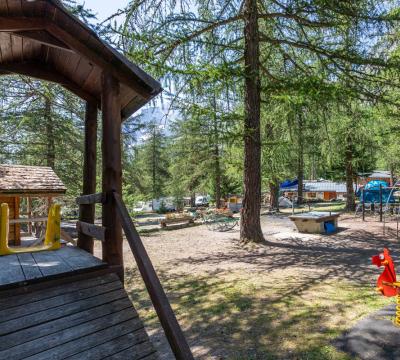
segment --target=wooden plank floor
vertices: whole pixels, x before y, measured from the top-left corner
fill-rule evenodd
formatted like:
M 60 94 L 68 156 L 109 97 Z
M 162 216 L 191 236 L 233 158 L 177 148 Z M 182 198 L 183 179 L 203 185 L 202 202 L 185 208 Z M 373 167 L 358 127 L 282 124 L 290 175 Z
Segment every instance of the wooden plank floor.
M 157 359 L 157 355 L 151 343 L 140 319 L 115 272 L 104 275 L 70 282 L 22 294 L 4 297 L 0 290 L 0 359 L 14 360 L 23 359 L 92 359 L 137 359 L 150 360 Z
M 32 253 L 15 254 L 15 255 L 0 256 L 0 288 L 23 282 L 29 282 L 33 280 L 44 279 L 51 276 L 68 275 L 88 269 L 94 269 L 106 266 L 101 260 L 78 248 L 70 246 L 65 246 L 58 250 L 52 251 L 47 251 Z

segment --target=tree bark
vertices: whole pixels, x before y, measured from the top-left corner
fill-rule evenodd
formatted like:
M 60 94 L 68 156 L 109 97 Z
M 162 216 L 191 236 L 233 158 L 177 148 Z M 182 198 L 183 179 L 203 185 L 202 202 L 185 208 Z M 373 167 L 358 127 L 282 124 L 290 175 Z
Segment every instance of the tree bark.
M 261 191 L 261 149 L 260 126 L 260 90 L 259 57 L 259 38 L 258 19 L 257 0 L 245 0 L 244 7 L 244 18 L 245 26 L 244 30 L 245 44 L 245 107 L 244 130 L 244 189 L 243 208 L 241 214 L 241 222 L 240 237 L 242 242 L 260 242 L 264 241 L 260 221 Z
M 154 199 L 158 198 L 158 196 L 156 188 L 156 171 L 157 173 L 156 164 L 157 159 L 156 154 L 156 145 L 157 147 L 156 140 L 156 126 L 157 125 L 153 124 L 152 135 L 153 136 L 152 141 L 152 156 L 151 154 L 152 160 L 152 165 L 151 163 L 152 169 L 152 199 Z
M 196 196 L 195 192 L 191 192 L 190 203 L 191 203 L 191 207 L 195 207 L 195 202 Z
M 214 191 L 215 201 L 217 209 L 221 208 L 221 171 L 220 160 L 219 141 L 219 137 L 217 113 L 217 105 L 215 93 L 213 95 L 213 107 L 214 111 L 213 126 L 213 137 L 214 155 L 213 153 L 214 159 L 214 187 L 215 185 Z
M 215 177 L 215 196 L 216 208 L 219 209 L 221 208 L 221 173 L 219 153 L 219 148 L 218 144 L 215 144 L 214 151 L 214 157 Z
M 347 135 L 346 140 L 345 158 L 346 174 L 346 187 L 347 189 L 346 208 L 347 211 L 355 211 L 355 197 L 353 185 L 354 174 L 353 163 L 352 164 L 353 158 L 352 140 L 350 136 L 351 135 Z
M 52 120 L 51 111 L 51 100 L 50 98 L 46 96 L 45 99 L 45 105 L 44 114 L 46 126 L 46 141 L 47 145 L 46 158 L 46 165 L 51 168 L 54 169 L 55 165 L 55 146 L 54 129 L 54 125 Z
M 270 193 L 270 207 L 273 209 L 275 209 L 279 210 L 279 186 L 278 182 L 274 181 L 272 181 L 269 183 Z
M 298 132 L 297 136 L 298 142 L 298 166 L 297 170 L 298 186 L 298 193 L 297 204 L 300 204 L 299 205 L 303 203 L 303 195 L 304 197 L 303 191 L 304 169 L 304 155 L 303 132 L 303 118 L 301 113 L 301 109 L 300 108 L 298 115 L 297 113 L 298 127 Z

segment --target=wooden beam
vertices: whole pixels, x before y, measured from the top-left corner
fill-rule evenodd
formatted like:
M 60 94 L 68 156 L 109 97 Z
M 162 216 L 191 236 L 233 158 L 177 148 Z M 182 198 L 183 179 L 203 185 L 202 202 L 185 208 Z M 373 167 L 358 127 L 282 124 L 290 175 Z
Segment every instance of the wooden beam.
M 89 237 L 94 238 L 103 242 L 105 241 L 105 234 L 106 230 L 104 227 L 80 221 L 78 221 L 76 225 L 77 230 L 78 232 L 86 235 Z
M 9 222 L 11 224 L 20 224 L 36 222 L 46 222 L 48 221 L 48 217 L 37 217 L 33 218 L 28 218 L 10 219 Z
M 32 215 L 32 200 L 29 196 L 27 199 L 26 197 L 27 203 L 27 215 L 29 219 Z M 32 224 L 30 221 L 28 224 L 28 234 L 31 235 L 32 235 Z
M 104 227 L 106 227 L 105 241 L 103 245 L 103 260 L 110 265 L 123 265 L 122 229 L 118 216 L 115 201 L 112 195 L 113 191 L 120 193 L 122 192 L 122 175 L 121 152 L 121 117 L 120 92 L 120 86 L 118 80 L 109 73 L 103 73 L 102 78 L 102 192 L 106 194 L 106 201 L 103 205 L 102 214 L 102 222 Z M 122 280 L 124 274 L 120 274 Z
M 76 198 L 76 203 L 79 205 L 85 205 L 92 204 L 101 203 L 105 202 L 105 197 L 103 193 L 95 193 L 97 194 L 93 194 L 83 195 L 81 196 Z M 84 182 L 85 180 L 87 178 L 84 178 Z
M 93 200 L 89 197 L 95 197 L 98 195 L 103 199 L 103 194 L 98 194 L 94 194 L 96 190 L 96 177 L 97 155 L 97 120 L 98 112 L 96 104 L 87 102 L 86 106 L 85 121 L 85 136 L 84 155 L 83 178 L 83 197 L 77 199 L 77 203 L 81 205 L 79 219 L 84 222 L 90 223 L 94 223 L 95 217 L 95 206 L 93 202 L 88 202 L 88 200 Z M 78 233 L 78 247 L 79 247 L 93 254 L 93 248 L 94 246 L 92 237 L 83 233 Z M 83 200 L 78 203 L 78 199 Z
M 0 31 L 6 31 L 8 32 L 13 31 L 36 30 L 42 30 L 46 28 L 49 22 L 42 18 L 15 17 L 0 16 Z
M 61 85 L 75 94 L 81 98 L 89 102 L 98 104 L 98 100 L 91 94 L 85 91 L 77 84 L 63 75 L 56 71 L 53 67 L 37 62 L 33 62 L 24 62 L 4 64 L 0 64 L 0 75 L 7 73 L 10 74 L 17 74 L 34 77 L 35 78 L 60 84 Z
M 124 66 L 115 60 L 112 62 L 107 60 L 116 56 L 116 54 L 112 53 L 110 49 L 106 49 L 104 45 L 102 48 L 102 52 L 89 46 L 89 40 L 95 40 L 95 38 L 91 39 L 85 34 L 86 41 L 83 41 L 76 36 L 71 35 L 68 31 L 60 27 L 53 23 L 50 23 L 47 27 L 48 31 L 58 39 L 65 42 L 69 47 L 85 57 L 97 65 L 106 72 L 113 76 L 120 81 L 136 91 L 139 95 L 145 99 L 149 99 L 154 96 L 145 84 L 141 85 L 141 80 L 132 73 L 132 71 L 127 71 Z M 146 73 L 145 76 L 149 76 Z
M 21 223 L 15 223 L 14 226 L 14 245 L 16 246 L 20 246 L 21 244 L 20 224 Z M 14 202 L 14 217 L 17 221 L 19 219 L 20 213 L 19 209 L 20 205 L 20 199 L 19 197 L 15 197 Z
M 167 338 L 173 352 L 174 352 L 176 359 L 193 360 L 193 356 L 182 331 L 171 307 L 168 299 L 163 289 L 159 279 L 141 239 L 134 225 L 127 209 L 121 197 L 118 193 L 114 192 L 113 197 L 116 203 L 117 209 L 122 222 L 126 238 L 129 244 L 142 277 Z
M 73 244 L 71 245 L 77 246 L 77 244 L 76 240 L 73 239 L 67 232 L 62 229 L 60 231 L 61 239 L 67 242 Z
M 59 40 L 46 31 L 44 30 L 30 30 L 26 31 L 15 31 L 10 34 L 23 38 L 27 38 L 29 39 L 51 47 L 58 48 L 63 50 L 72 51 L 65 43 Z

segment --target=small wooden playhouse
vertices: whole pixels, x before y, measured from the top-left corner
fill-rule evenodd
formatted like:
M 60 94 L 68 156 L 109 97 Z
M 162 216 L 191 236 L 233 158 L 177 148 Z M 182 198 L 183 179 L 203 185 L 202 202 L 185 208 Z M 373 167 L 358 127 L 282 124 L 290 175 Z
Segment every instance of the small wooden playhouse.
M 124 252 L 122 228 L 172 351 L 177 359 L 193 360 L 193 356 L 150 259 L 122 198 L 122 174 L 121 129 L 122 123 L 162 91 L 160 83 L 131 62 L 97 35 L 92 29 L 69 12 L 59 0 L 0 0 L 0 76 L 18 74 L 56 83 L 69 90 L 86 102 L 82 195 L 75 200 L 79 206 L 78 237 L 77 246 L 65 246 L 53 251 L 27 252 L 0 256 L 0 304 L 3 310 L 0 315 L 0 333 L 0 359 L 28 358 L 123 359 L 141 359 L 152 360 L 158 358 L 139 316 L 124 289 Z M 97 194 L 97 142 L 99 111 L 101 109 L 101 192 Z M 94 223 L 96 203 L 102 207 L 102 226 Z M 93 255 L 94 240 L 99 240 L 102 251 L 102 260 Z
M 0 164 L 0 203 L 7 203 L 10 211 L 10 226 L 9 239 L 11 244 L 19 246 L 21 243 L 21 223 L 28 223 L 29 219 L 35 220 L 32 216 L 32 198 L 46 198 L 50 206 L 53 197 L 57 197 L 65 194 L 66 188 L 60 179 L 50 167 L 13 165 L 6 165 Z M 21 202 L 25 201 L 25 211 L 21 213 Z

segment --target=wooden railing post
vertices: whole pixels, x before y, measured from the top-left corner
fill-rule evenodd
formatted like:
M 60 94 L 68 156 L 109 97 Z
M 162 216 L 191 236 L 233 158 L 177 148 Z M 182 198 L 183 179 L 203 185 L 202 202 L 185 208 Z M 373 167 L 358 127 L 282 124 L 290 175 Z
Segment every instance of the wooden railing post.
M 115 202 L 113 195 L 113 191 L 120 193 L 122 192 L 122 175 L 121 152 L 121 107 L 119 98 L 120 84 L 113 76 L 108 73 L 103 73 L 102 78 L 102 181 L 102 191 L 105 195 L 105 199 L 102 210 L 102 223 L 105 228 L 105 236 L 103 246 L 103 260 L 111 266 L 121 266 L 122 270 L 120 274 L 121 280 L 123 280 L 123 257 L 122 234 L 121 224 L 118 217 Z
M 192 360 L 193 356 L 186 340 L 164 291 L 150 259 L 125 205 L 121 197 L 118 193 L 114 192 L 113 196 L 124 230 L 126 238 L 129 244 L 134 257 L 159 319 L 171 348 L 175 355 L 176 359 L 183 360 Z
M 96 177 L 97 143 L 97 104 L 86 102 L 85 125 L 85 140 L 84 153 L 83 176 L 83 195 L 92 194 L 96 192 Z M 79 219 L 80 221 L 93 224 L 95 219 L 95 204 L 80 204 L 79 209 Z M 78 241 L 77 246 L 93 254 L 93 238 L 79 231 L 78 234 Z

